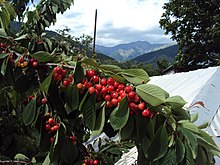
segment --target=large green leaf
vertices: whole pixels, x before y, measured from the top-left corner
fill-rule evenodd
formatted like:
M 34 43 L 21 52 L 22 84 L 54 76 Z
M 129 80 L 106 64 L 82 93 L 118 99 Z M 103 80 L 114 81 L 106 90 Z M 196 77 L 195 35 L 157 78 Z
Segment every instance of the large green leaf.
M 94 130 L 96 122 L 96 113 L 95 104 L 96 100 L 95 95 L 91 95 L 84 104 L 82 113 L 83 113 L 84 120 L 86 127 L 87 127 L 91 130 Z
M 72 109 L 66 113 L 68 113 L 68 114 L 72 112 L 78 108 L 79 102 L 79 95 L 78 90 L 76 86 L 77 85 L 69 85 L 66 89 L 64 93 L 65 100 L 67 103 L 67 105 Z
M 133 116 L 129 116 L 129 118 L 125 126 L 121 129 L 119 133 L 120 133 L 120 139 L 124 140 L 130 138 L 133 132 L 134 128 L 134 121 Z
M 40 62 L 59 62 L 60 60 L 58 56 L 54 56 L 49 53 L 45 51 L 39 51 L 33 54 L 31 54 L 31 57 Z
M 45 78 L 45 80 L 41 83 L 40 88 L 40 89 L 46 93 L 48 93 L 49 88 L 51 83 L 53 72 L 52 70 L 51 72 L 47 78 Z
M 90 58 L 85 57 L 85 58 L 82 59 L 81 62 L 87 65 L 92 66 L 98 68 L 99 66 L 99 64 L 94 60 Z
M 194 133 L 187 129 L 182 127 L 179 127 L 183 135 L 184 137 L 185 135 L 186 141 L 189 145 L 190 148 L 193 155 L 194 160 L 197 156 L 198 144 L 197 138 L 196 140 L 196 135 Z
M 96 121 L 94 130 L 91 135 L 94 136 L 99 135 L 102 131 L 104 127 L 105 121 L 105 107 L 104 105 L 102 109 L 100 109 L 101 113 L 100 111 L 98 117 Z
M 128 102 L 127 97 L 125 97 L 120 101 L 120 105 L 116 107 L 110 115 L 110 118 L 109 116 L 110 123 L 114 130 L 118 130 L 124 127 L 127 122 L 129 115 Z
M 177 165 L 176 158 L 176 154 L 175 150 L 169 150 L 163 158 L 161 158 L 160 162 L 159 160 L 159 165 Z
M 155 161 L 163 157 L 166 153 L 168 149 L 168 136 L 167 131 L 165 125 L 162 125 L 157 131 L 154 136 L 148 148 L 147 149 L 148 155 L 147 159 L 150 161 Z
M 195 165 L 195 161 L 194 160 L 192 151 L 189 143 L 185 142 L 185 149 L 186 147 L 185 154 L 185 164 L 183 165 Z
M 76 64 L 74 74 L 74 82 L 75 84 L 80 82 L 84 79 L 84 75 L 85 76 L 83 67 L 82 67 L 80 62 L 76 62 Z
M 181 140 L 178 138 L 176 138 L 176 146 L 175 144 L 176 150 L 176 155 L 177 163 L 178 163 L 182 162 L 185 156 L 185 147 Z
M 37 108 L 36 107 L 36 98 L 33 99 L 28 103 L 23 112 L 23 121 L 25 125 L 29 125 L 34 121 L 36 113 Z
M 197 137 L 196 135 L 199 144 L 209 150 L 211 150 L 216 151 L 220 153 L 220 149 L 219 148 L 216 144 L 215 142 L 211 137 L 211 136 L 202 130 L 198 130 Z
M 149 84 L 141 84 L 143 85 L 139 85 L 136 87 L 136 91 L 139 96 L 146 102 L 152 105 L 153 106 L 157 106 L 163 103 L 165 103 L 166 98 L 167 94 L 168 93 L 159 87 L 155 85 Z
M 173 97 L 169 97 L 165 100 L 166 104 L 172 105 L 170 106 L 174 109 L 179 109 L 183 107 L 186 103 L 186 101 L 180 96 L 171 96 Z
M 141 84 L 146 83 L 150 80 L 148 75 L 147 72 L 146 72 L 142 69 L 129 69 L 125 70 L 119 73 L 127 80 L 127 81 L 135 85 L 137 85 Z
M 122 71 L 124 70 L 119 67 L 115 65 L 100 65 L 100 70 L 101 68 L 104 72 L 108 73 L 111 72 L 109 73 L 113 73 L 117 74 L 117 73 Z

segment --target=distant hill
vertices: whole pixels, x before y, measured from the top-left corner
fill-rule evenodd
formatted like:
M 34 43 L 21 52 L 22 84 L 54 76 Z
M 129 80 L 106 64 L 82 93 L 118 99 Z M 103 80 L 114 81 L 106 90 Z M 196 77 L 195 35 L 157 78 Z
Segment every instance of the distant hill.
M 165 47 L 165 48 L 150 52 L 137 57 L 130 60 L 132 62 L 136 62 L 151 63 L 155 63 L 158 59 L 163 58 L 164 58 L 170 62 L 172 62 L 175 58 L 177 56 L 178 50 L 178 45 L 171 45 L 173 46 Z
M 162 46 L 167 45 L 165 44 L 152 44 L 146 41 L 135 41 L 137 42 L 133 42 L 124 44 L 120 44 L 112 47 L 108 47 L 97 45 L 96 46 L 96 52 L 98 52 L 106 55 L 113 58 L 114 59 L 120 62 L 123 61 L 129 60 L 141 55 L 145 53 L 147 53 L 153 50 Z

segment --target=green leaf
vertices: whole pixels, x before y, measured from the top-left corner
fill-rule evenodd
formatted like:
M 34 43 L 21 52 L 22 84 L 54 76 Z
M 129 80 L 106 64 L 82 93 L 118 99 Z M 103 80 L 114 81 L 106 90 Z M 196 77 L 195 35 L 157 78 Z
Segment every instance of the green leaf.
M 79 95 L 78 90 L 76 86 L 77 85 L 69 85 L 66 89 L 64 93 L 65 100 L 67 104 L 71 109 L 71 110 L 66 113 L 69 114 L 78 108 L 79 102 Z
M 197 139 L 200 145 L 204 147 L 209 150 L 213 150 L 219 152 L 220 152 L 220 150 L 218 146 L 217 146 L 215 142 L 211 137 L 211 136 L 202 130 L 199 130 L 197 135 Z
M 190 149 L 192 150 L 193 158 L 196 159 L 197 155 L 198 146 L 198 142 L 196 138 L 196 135 L 194 133 L 187 129 L 182 127 L 179 127 L 183 135 L 186 139 L 186 141 L 189 145 Z
M 174 109 L 179 109 L 183 107 L 186 103 L 186 101 L 180 96 L 171 96 L 173 97 L 168 97 L 165 101 L 167 104 L 172 105 L 170 106 Z
M 142 69 L 129 69 L 125 70 L 119 73 L 120 74 L 129 82 L 135 85 L 137 85 L 141 84 L 146 83 L 150 80 L 148 74 Z
M 41 83 L 40 88 L 40 89 L 46 93 L 47 95 L 50 86 L 53 74 L 53 72 L 52 70 L 47 78 L 45 78 L 45 80 Z
M 23 112 L 23 121 L 25 125 L 29 125 L 34 121 L 36 113 L 37 108 L 36 107 L 36 98 L 33 99 L 28 103 Z
M 191 121 L 193 124 L 196 120 L 197 122 L 198 117 L 198 113 L 194 113 L 196 114 L 191 115 Z
M 70 139 L 64 138 L 62 139 L 62 143 L 60 151 L 60 155 L 62 162 L 64 162 L 69 164 L 73 164 L 76 159 L 77 159 L 78 155 L 78 151 L 76 147 L 72 142 Z
M 142 144 L 141 145 L 143 153 L 146 159 L 148 158 L 148 150 L 147 150 L 149 146 L 151 143 L 150 139 L 146 136 L 145 135 L 143 139 L 142 137 Z
M 100 69 L 107 73 L 111 72 L 109 73 L 115 73 L 116 74 L 124 70 L 121 69 L 121 68 L 115 65 L 100 65 Z
M 198 126 L 198 129 L 204 129 L 208 127 L 209 123 L 207 122 L 204 123 Z
M 151 161 L 155 161 L 163 157 L 166 153 L 168 149 L 168 136 L 166 128 L 163 124 L 157 131 L 154 136 L 148 148 L 147 147 L 148 157 L 147 159 Z
M 8 53 L 0 53 L 0 59 L 5 59 L 3 58 L 8 57 Z
M 152 105 L 153 106 L 157 106 L 161 104 L 165 103 L 167 92 L 166 92 L 162 89 L 159 87 L 155 85 L 149 84 L 141 84 L 143 85 L 138 85 L 136 88 L 136 93 L 146 102 Z
M 129 118 L 125 126 L 121 129 L 119 133 L 120 135 L 120 139 L 125 140 L 125 139 L 129 139 L 131 136 L 133 132 L 134 128 L 134 121 L 133 116 L 129 116 Z
M 84 79 L 84 75 L 85 76 L 83 67 L 82 67 L 80 62 L 76 62 L 76 64 L 74 74 L 74 83 L 76 84 L 80 82 Z
M 176 155 L 177 163 L 178 163 L 182 162 L 185 156 L 185 147 L 181 140 L 178 138 L 176 138 Z
M 169 150 L 164 157 L 160 160 L 159 165 L 177 165 L 176 158 L 176 154 L 175 150 Z
M 7 67 L 8 61 L 8 59 L 6 59 L 2 62 L 1 69 L 1 74 L 4 75 L 5 75 Z
M 18 40 L 26 39 L 28 35 L 29 34 L 25 34 L 21 36 L 20 36 L 17 38 L 15 38 L 15 41 L 20 41 Z
M 96 122 L 96 113 L 95 104 L 96 100 L 95 95 L 91 95 L 87 100 L 84 105 L 83 107 L 83 111 L 82 111 L 84 119 L 85 125 L 87 127 L 91 130 L 94 130 Z
M 39 51 L 33 54 L 31 54 L 31 57 L 40 62 L 59 62 L 60 60 L 58 56 L 53 56 L 49 53 L 45 51 Z
M 186 152 L 185 157 L 185 165 L 195 165 L 195 161 L 194 160 L 192 151 L 190 146 L 189 143 L 185 142 L 185 148 L 186 146 L 185 154 Z
M 18 154 L 15 155 L 14 159 L 19 160 L 29 160 L 29 158 L 23 154 L 18 153 Z
M 99 64 L 93 59 L 85 57 L 85 58 L 82 59 L 81 62 L 87 65 L 92 66 L 96 68 L 100 67 L 99 66 Z
M 99 135 L 102 131 L 104 127 L 105 121 L 105 106 L 103 106 L 103 107 L 100 111 L 98 117 L 96 121 L 94 130 L 91 135 L 94 136 Z
M 118 130 L 124 127 L 127 122 L 129 115 L 128 102 L 127 97 L 124 97 L 120 102 L 119 106 L 116 107 L 110 115 L 109 119 L 110 121 L 110 123 L 114 130 Z
M 182 124 L 180 120 L 178 123 L 181 123 L 182 127 L 187 129 L 191 131 L 191 132 L 198 133 L 198 127 L 194 124 L 187 120 L 184 122 L 184 120 L 182 120 L 183 122 Z

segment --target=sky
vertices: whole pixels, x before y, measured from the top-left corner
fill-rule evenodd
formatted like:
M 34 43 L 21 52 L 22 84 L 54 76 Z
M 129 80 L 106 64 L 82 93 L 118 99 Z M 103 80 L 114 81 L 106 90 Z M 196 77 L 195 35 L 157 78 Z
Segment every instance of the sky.
M 164 35 L 164 31 L 159 27 L 159 21 L 163 11 L 162 5 L 169 0 L 75 0 L 73 5 L 63 15 L 59 14 L 57 17 L 57 21 L 55 25 L 48 28 L 51 30 L 61 29 L 66 26 L 71 29 L 70 34 L 77 37 L 81 36 L 83 34 L 93 36 L 95 17 L 95 11 L 97 8 L 97 27 L 96 44 L 106 46 L 114 46 L 120 44 L 138 41 L 147 41 L 151 43 L 168 43 L 172 42 L 169 36 Z

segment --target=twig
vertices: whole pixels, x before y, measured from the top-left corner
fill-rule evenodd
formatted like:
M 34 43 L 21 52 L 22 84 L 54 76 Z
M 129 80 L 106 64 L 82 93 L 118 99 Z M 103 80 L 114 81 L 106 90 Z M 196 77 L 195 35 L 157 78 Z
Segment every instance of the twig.
M 31 164 L 33 163 L 21 160 L 9 160 L 1 161 L 0 159 L 0 164 L 13 164 L 17 163 L 24 164 Z

